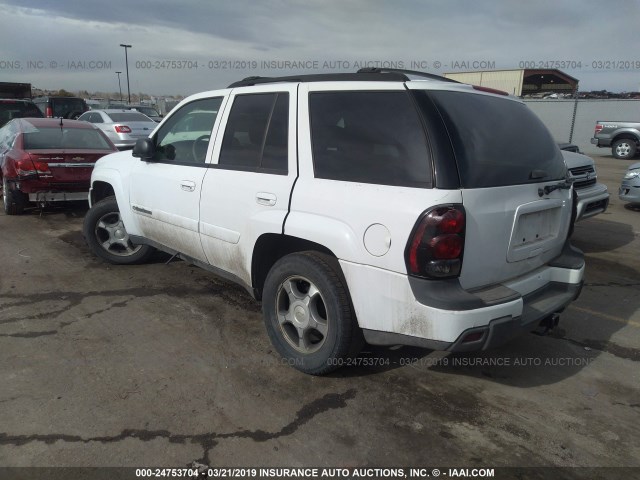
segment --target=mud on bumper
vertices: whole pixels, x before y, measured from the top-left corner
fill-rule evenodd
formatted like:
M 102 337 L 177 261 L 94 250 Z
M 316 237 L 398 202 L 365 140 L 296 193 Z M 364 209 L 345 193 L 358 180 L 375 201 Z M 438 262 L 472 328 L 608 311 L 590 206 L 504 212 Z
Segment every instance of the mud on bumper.
M 536 289 L 521 295 L 517 290 L 518 282 L 472 291 L 463 290 L 458 281 L 435 282 L 409 280 L 417 303 L 426 306 L 435 307 L 449 314 L 441 320 L 450 325 L 456 318 L 463 318 L 468 322 L 466 328 L 460 328 L 447 340 L 432 339 L 392 332 L 381 331 L 363 328 L 364 337 L 368 343 L 376 345 L 407 345 L 454 352 L 464 352 L 484 350 L 501 345 L 521 334 L 536 330 L 542 322 L 561 312 L 580 295 L 583 283 L 584 258 L 581 251 L 572 247 L 567 241 L 561 254 L 547 265 L 551 271 L 562 272 L 559 276 L 549 273 Z M 521 304 L 517 312 L 512 309 L 510 314 L 496 314 L 505 310 L 505 305 Z M 480 322 L 479 312 L 493 312 L 495 316 L 491 316 Z

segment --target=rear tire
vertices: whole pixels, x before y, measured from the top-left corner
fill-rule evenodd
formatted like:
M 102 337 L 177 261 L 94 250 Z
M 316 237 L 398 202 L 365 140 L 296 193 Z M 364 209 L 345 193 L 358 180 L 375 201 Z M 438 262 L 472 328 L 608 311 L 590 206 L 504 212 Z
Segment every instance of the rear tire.
M 2 179 L 3 205 L 5 214 L 10 215 L 21 215 L 24 211 L 27 201 L 25 194 L 18 190 L 9 190 L 6 178 Z
M 125 265 L 143 263 L 153 254 L 154 250 L 150 245 L 136 245 L 131 242 L 121 217 L 115 197 L 108 197 L 93 205 L 86 215 L 83 224 L 83 234 L 88 245 L 93 253 L 110 263 L 114 264 Z
M 630 159 L 634 157 L 637 151 L 637 147 L 635 141 L 627 138 L 623 138 L 615 141 L 612 146 L 612 153 L 615 158 L 620 159 Z
M 316 375 L 326 374 L 346 364 L 349 358 L 356 356 L 363 344 L 361 331 L 358 326 L 344 278 L 335 257 L 315 252 L 301 252 L 288 255 L 276 262 L 267 275 L 262 296 L 264 320 L 268 334 L 274 347 L 283 358 L 283 362 L 307 374 Z

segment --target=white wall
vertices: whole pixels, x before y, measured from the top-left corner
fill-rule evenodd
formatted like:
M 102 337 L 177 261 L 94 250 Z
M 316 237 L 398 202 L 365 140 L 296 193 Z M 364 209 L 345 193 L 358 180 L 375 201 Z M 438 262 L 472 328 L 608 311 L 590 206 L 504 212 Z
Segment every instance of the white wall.
M 572 143 L 577 144 L 582 152 L 589 154 L 608 154 L 611 150 L 596 147 L 589 142 L 593 136 L 596 121 L 600 120 L 640 122 L 640 100 L 625 100 L 611 99 L 605 100 L 583 99 L 578 101 Z M 556 140 L 560 142 L 568 142 L 571 129 L 571 123 L 575 100 L 556 99 L 558 100 L 525 100 L 526 104 L 537 114 L 549 129 Z

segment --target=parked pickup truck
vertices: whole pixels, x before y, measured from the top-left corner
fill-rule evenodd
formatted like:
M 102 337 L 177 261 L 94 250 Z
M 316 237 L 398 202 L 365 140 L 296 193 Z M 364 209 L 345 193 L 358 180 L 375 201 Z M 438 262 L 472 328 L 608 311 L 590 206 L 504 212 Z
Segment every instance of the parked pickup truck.
M 611 147 L 612 154 L 615 158 L 622 159 L 630 159 L 634 157 L 637 152 L 640 145 L 640 122 L 599 121 L 597 121 L 595 128 L 594 136 L 591 140 L 591 143 L 599 147 Z

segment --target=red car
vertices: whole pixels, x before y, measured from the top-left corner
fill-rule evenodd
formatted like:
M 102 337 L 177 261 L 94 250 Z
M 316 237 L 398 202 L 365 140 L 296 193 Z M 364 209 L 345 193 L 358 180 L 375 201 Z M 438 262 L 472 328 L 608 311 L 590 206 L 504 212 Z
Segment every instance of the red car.
M 20 118 L 10 121 L 0 129 L 0 159 L 4 212 L 9 215 L 21 214 L 30 204 L 43 205 L 52 202 L 78 200 L 87 200 L 93 166 L 98 159 L 118 150 L 105 134 L 90 123 L 72 120 L 40 118 Z

